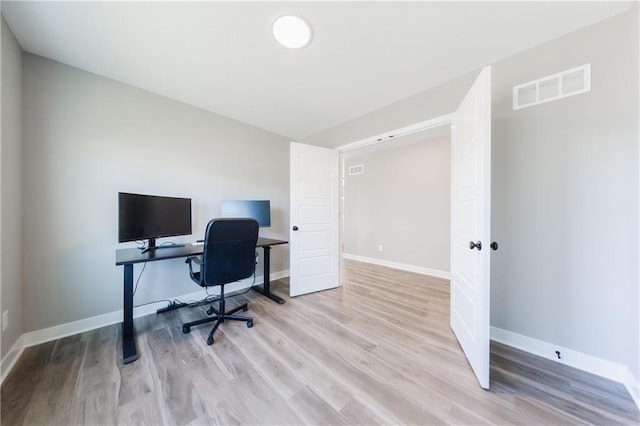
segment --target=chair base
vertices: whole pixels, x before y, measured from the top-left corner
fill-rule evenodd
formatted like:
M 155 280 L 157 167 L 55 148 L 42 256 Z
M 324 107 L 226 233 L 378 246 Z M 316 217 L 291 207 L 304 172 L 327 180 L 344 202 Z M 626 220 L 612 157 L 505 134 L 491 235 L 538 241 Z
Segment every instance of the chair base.
M 216 314 L 213 316 L 190 322 L 184 323 L 182 331 L 186 334 L 190 332 L 191 327 L 215 321 L 215 325 L 209 334 L 207 340 L 207 345 L 212 345 L 214 341 L 213 335 L 221 323 L 225 322 L 225 320 L 244 321 L 247 323 L 247 327 L 250 328 L 253 326 L 253 318 L 235 315 L 232 315 L 241 310 L 244 312 L 248 310 L 248 305 L 245 303 L 227 312 L 224 312 L 224 301 L 221 299 L 221 310 L 219 311 L 212 306 L 206 311 L 207 315 Z

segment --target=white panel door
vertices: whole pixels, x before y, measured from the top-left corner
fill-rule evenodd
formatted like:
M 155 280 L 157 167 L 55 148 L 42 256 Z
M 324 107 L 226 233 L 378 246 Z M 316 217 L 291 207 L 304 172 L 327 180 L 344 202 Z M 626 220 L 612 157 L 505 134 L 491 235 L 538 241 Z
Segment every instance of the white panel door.
M 339 283 L 339 168 L 338 151 L 310 145 L 291 143 L 290 150 L 290 297 L 337 287 Z
M 451 270 L 451 326 L 481 386 L 489 389 L 490 265 L 490 196 L 491 148 L 491 67 L 485 67 L 481 72 L 459 107 L 453 118 L 452 139 Z

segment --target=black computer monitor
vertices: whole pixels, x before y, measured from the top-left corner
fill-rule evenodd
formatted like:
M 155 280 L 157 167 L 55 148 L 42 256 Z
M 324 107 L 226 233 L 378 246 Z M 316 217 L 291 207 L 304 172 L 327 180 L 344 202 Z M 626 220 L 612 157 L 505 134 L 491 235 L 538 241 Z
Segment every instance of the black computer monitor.
M 191 198 L 182 198 L 148 195 L 118 192 L 119 219 L 118 226 L 118 234 L 119 242 L 123 242 L 143 240 L 148 240 L 147 250 L 156 247 L 156 238 L 184 235 L 192 234 Z
M 270 200 L 223 200 L 221 203 L 221 217 L 252 218 L 256 220 L 260 227 L 271 227 L 270 212 Z

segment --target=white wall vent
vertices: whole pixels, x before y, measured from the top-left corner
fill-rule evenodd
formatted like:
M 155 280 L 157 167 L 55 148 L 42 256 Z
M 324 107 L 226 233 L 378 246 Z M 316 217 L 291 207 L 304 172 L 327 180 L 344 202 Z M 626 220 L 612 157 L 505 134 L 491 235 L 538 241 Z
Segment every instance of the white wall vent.
M 513 88 L 513 109 L 515 110 L 587 92 L 591 91 L 591 65 L 590 63 L 519 85 Z
M 364 165 L 361 164 L 359 165 L 350 166 L 349 168 L 349 175 L 359 175 L 364 173 Z

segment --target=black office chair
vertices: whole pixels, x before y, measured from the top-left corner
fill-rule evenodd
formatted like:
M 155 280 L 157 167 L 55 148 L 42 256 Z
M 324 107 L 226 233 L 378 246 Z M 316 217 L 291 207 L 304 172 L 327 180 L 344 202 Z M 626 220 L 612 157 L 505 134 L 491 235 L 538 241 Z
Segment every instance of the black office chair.
M 224 285 L 247 278 L 254 274 L 256 261 L 255 254 L 258 232 L 258 223 L 255 219 L 243 218 L 220 218 L 212 220 L 207 224 L 202 257 L 190 257 L 186 260 L 192 280 L 202 287 L 221 286 L 218 310 L 211 306 L 206 312 L 210 317 L 183 324 L 183 333 L 189 333 L 192 326 L 215 321 L 216 322 L 207 339 L 207 344 L 211 345 L 214 341 L 213 336 L 219 325 L 227 320 L 246 321 L 248 329 L 253 326 L 253 319 L 249 317 L 238 316 L 233 314 L 240 310 L 247 311 L 248 307 L 246 303 L 225 313 L 225 306 Z M 192 263 L 196 263 L 201 266 L 198 272 L 193 270 Z

